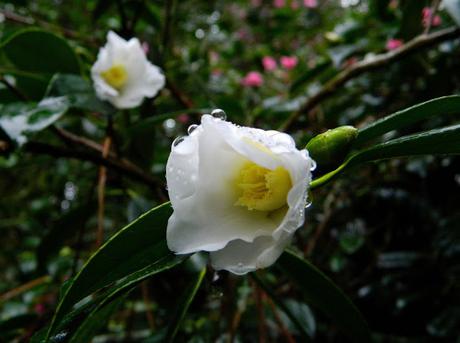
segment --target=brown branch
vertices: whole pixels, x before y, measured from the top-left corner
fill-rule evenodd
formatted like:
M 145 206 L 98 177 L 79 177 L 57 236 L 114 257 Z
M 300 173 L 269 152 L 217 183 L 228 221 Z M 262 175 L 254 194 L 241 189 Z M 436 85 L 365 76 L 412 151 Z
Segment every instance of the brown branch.
M 168 88 L 171 93 L 176 99 L 179 103 L 188 109 L 193 108 L 194 104 L 192 100 L 173 84 L 170 79 L 166 79 L 166 88 Z
M 150 296 L 148 286 L 148 281 L 146 280 L 141 283 L 141 289 L 142 295 L 146 310 L 146 316 L 147 320 L 150 330 L 155 331 L 156 328 L 155 319 L 153 312 L 150 308 L 151 304 Z
M 7 10 L 0 10 L 0 14 L 2 14 L 5 19 L 19 24 L 26 25 L 35 25 L 39 26 L 48 30 L 55 30 L 60 31 L 65 36 L 72 39 L 79 39 L 91 44 L 95 46 L 99 45 L 96 40 L 96 39 L 90 36 L 85 36 L 75 31 L 66 28 L 51 24 L 43 20 L 38 19 L 30 17 L 26 17 L 12 12 Z
M 259 343 L 264 343 L 267 341 L 266 336 L 266 324 L 264 312 L 264 306 L 263 302 L 265 297 L 263 292 L 254 282 L 254 289 L 256 297 L 256 304 L 258 316 L 258 327 L 259 339 Z
M 276 322 L 281 332 L 284 336 L 286 340 L 286 342 L 291 343 L 296 343 L 295 339 L 293 337 L 289 332 L 285 325 L 283 323 L 272 300 L 268 297 L 267 296 L 267 300 L 270 306 Z
M 460 28 L 452 27 L 429 34 L 423 34 L 416 37 L 398 49 L 366 58 L 345 69 L 327 83 L 315 94 L 307 99 L 300 109 L 292 114 L 279 128 L 280 131 L 286 131 L 292 128 L 297 119 L 302 115 L 308 113 L 312 110 L 320 103 L 331 96 L 342 86 L 348 81 L 366 72 L 381 68 L 387 65 L 403 58 L 420 50 L 444 41 L 456 38 L 460 36 Z
M 48 275 L 44 275 L 46 276 L 43 276 L 28 282 L 20 286 L 8 291 L 0 296 L 0 303 L 2 303 L 23 293 L 39 285 L 46 283 L 50 281 L 50 277 Z
M 154 188 L 163 187 L 163 182 L 152 175 L 147 173 L 143 170 L 135 165 L 131 162 L 125 159 L 120 159 L 114 158 L 110 153 L 105 159 L 101 154 L 97 154 L 91 151 L 73 150 L 39 142 L 33 142 L 33 141 L 25 144 L 23 148 L 27 152 L 37 154 L 43 154 L 59 158 L 61 157 L 70 158 L 91 162 L 95 164 L 105 166 L 114 170 L 135 180 Z
M 96 238 L 96 249 L 102 245 L 104 238 L 104 223 L 105 201 L 105 188 L 107 176 L 107 167 L 104 166 L 100 166 L 98 176 L 98 185 L 97 189 L 98 199 L 97 225 Z M 102 158 L 107 158 L 109 153 L 112 140 L 109 134 L 104 140 L 102 155 Z

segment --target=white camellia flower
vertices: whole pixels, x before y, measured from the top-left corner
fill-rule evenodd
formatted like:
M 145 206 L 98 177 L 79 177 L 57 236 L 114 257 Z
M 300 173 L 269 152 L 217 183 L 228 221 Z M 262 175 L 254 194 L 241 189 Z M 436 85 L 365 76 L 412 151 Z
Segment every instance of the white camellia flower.
M 107 44 L 100 49 L 97 60 L 91 69 L 91 73 L 97 95 L 100 99 L 108 101 L 118 108 L 123 109 L 132 108 L 140 105 L 144 97 L 152 97 L 156 95 L 160 89 L 164 87 L 165 79 L 159 68 L 148 61 L 138 39 L 134 38 L 127 41 L 122 38 L 115 33 L 110 31 L 107 36 Z
M 195 125 L 189 128 L 189 135 L 174 143 L 167 163 L 166 176 L 170 199 L 174 211 L 168 222 L 167 233 L 167 242 L 170 249 L 179 255 L 200 251 L 209 251 L 212 264 L 215 269 L 224 269 L 237 274 L 242 274 L 272 265 L 290 242 L 294 233 L 303 223 L 309 185 L 314 162 L 309 156 L 307 151 L 296 149 L 294 141 L 289 135 L 276 131 L 266 131 L 258 129 L 238 126 L 210 115 L 203 115 L 199 126 Z M 220 109 L 212 113 L 222 113 Z

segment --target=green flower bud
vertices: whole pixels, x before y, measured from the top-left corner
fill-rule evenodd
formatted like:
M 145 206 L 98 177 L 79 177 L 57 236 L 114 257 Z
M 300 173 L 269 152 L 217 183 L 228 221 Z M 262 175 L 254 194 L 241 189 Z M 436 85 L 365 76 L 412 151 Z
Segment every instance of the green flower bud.
M 317 162 L 318 166 L 322 167 L 326 166 L 337 165 L 341 163 L 349 152 L 353 142 L 357 136 L 358 130 L 352 126 L 342 126 L 327 131 L 318 135 L 310 140 L 305 148 L 309 151 L 310 156 Z

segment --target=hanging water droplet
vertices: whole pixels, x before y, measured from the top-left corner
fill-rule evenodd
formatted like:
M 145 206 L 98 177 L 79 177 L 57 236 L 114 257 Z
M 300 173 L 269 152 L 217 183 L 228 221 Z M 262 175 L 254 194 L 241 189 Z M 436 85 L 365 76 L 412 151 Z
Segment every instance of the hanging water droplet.
M 305 204 L 305 208 L 309 208 L 312 204 L 312 201 L 308 199 L 307 199 Z
M 227 118 L 225 111 L 224 111 L 221 109 L 216 109 L 212 111 L 211 114 L 214 117 L 222 120 L 226 120 L 226 116 Z
M 189 126 L 187 130 L 187 132 L 189 135 L 193 133 L 192 132 L 199 126 L 197 124 L 193 124 Z
M 172 146 L 171 146 L 173 150 L 176 147 L 186 139 L 182 136 L 178 136 L 180 137 L 175 138 L 173 142 L 172 141 Z
M 311 162 L 310 171 L 314 171 L 316 169 L 317 165 L 317 163 L 313 160 L 311 160 Z
M 217 282 L 215 281 L 219 280 L 220 277 L 218 273 L 216 272 L 214 272 L 212 280 L 212 282 Z
M 243 268 L 243 263 L 241 262 L 239 262 L 238 265 L 239 268 Z

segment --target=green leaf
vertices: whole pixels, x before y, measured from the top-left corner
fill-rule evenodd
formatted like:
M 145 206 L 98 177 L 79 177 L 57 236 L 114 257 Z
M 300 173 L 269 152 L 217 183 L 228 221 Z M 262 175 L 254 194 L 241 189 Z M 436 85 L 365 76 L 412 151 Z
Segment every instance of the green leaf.
M 354 342 L 371 342 L 370 333 L 367 324 L 359 311 L 345 294 L 325 275 L 319 270 L 307 261 L 297 256 L 291 252 L 285 252 L 278 261 L 278 265 L 282 271 L 288 275 L 300 288 L 304 296 L 307 303 L 319 309 L 334 322 L 337 327 Z
M 444 0 L 443 3 L 444 6 L 449 15 L 450 15 L 457 25 L 460 26 L 460 0 Z
M 43 30 L 32 28 L 34 29 L 26 29 L 19 31 L 12 35 L 0 45 L 0 49 L 2 49 L 10 62 L 17 68 L 24 71 L 45 73 L 49 74 L 60 73 L 80 74 L 80 69 L 79 60 L 72 47 L 68 44 L 66 40 L 52 33 Z
M 57 97 L 64 96 L 68 99 L 69 105 L 73 108 L 103 113 L 107 114 L 116 111 L 111 105 L 98 99 L 90 82 L 78 75 L 66 74 L 57 74 L 50 80 L 46 94 L 47 97 Z
M 263 289 L 266 294 L 271 298 L 278 308 L 282 310 L 284 314 L 288 317 L 297 329 L 302 337 L 304 342 L 309 342 L 311 337 L 313 336 L 313 331 L 310 326 L 304 325 L 299 319 L 291 310 L 287 303 L 282 299 L 277 296 L 275 292 L 266 281 L 261 276 L 256 273 L 251 273 L 251 276 L 258 286 Z
M 28 136 L 44 129 L 52 124 L 56 121 L 68 110 L 69 106 L 67 99 L 64 97 L 56 97 L 52 98 L 46 98 L 37 104 L 33 103 L 13 103 L 5 105 L 0 105 L 0 127 L 8 136 L 12 140 L 21 145 L 26 142 Z
M 201 271 L 201 272 L 196 275 L 182 295 L 180 299 L 172 320 L 171 321 L 168 327 L 166 334 L 165 342 L 173 342 L 175 337 L 190 306 L 203 280 L 206 273 L 206 266 Z
M 437 129 L 402 137 L 382 143 L 356 153 L 350 157 L 340 166 L 336 169 L 311 182 L 310 187 L 314 189 L 328 182 L 339 175 L 344 171 L 363 163 L 392 158 L 434 154 L 436 155 L 445 154 L 460 154 L 460 124 L 453 126 Z
M 402 128 L 431 117 L 451 115 L 460 113 L 460 96 L 455 95 L 438 98 L 416 105 L 380 119 L 360 130 L 354 144 L 355 147 L 360 146 L 364 143 L 381 135 L 388 132 Z
M 100 248 L 92 255 L 72 281 L 60 300 L 47 335 L 53 332 L 64 314 L 68 312 L 75 304 L 87 296 L 100 289 L 126 277 L 133 273 L 140 272 L 145 268 L 165 260 L 175 260 L 176 256 L 170 252 L 167 246 L 165 236 L 165 229 L 167 225 L 167 221 L 172 212 L 172 208 L 168 202 L 154 208 L 126 226 L 113 236 Z
M 92 337 L 101 329 L 106 325 L 111 316 L 118 308 L 122 304 L 126 297 L 119 297 L 94 311 L 90 313 L 88 317 L 84 320 L 70 340 L 69 343 L 91 342 Z

